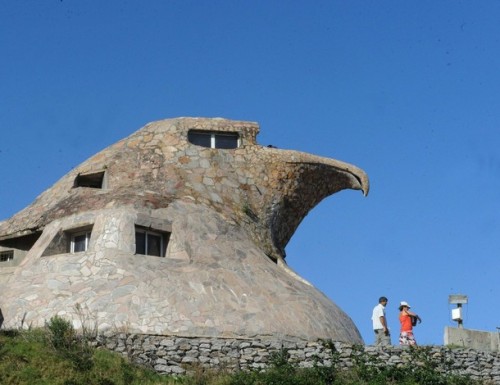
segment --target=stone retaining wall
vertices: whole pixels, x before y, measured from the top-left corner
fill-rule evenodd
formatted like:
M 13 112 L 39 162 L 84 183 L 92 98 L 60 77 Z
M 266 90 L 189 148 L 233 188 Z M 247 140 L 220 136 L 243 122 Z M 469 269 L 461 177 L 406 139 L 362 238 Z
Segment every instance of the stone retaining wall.
M 388 347 L 358 346 L 339 342 L 321 341 L 309 342 L 292 338 L 223 339 L 219 338 L 192 338 L 173 336 L 158 336 L 121 333 L 107 336 L 99 336 L 96 344 L 129 357 L 133 362 L 150 367 L 162 374 L 184 374 L 193 366 L 200 366 L 213 369 L 240 370 L 264 370 L 270 364 L 273 354 L 286 353 L 290 362 L 302 367 L 311 367 L 315 365 L 338 365 L 343 369 L 347 369 L 361 362 L 376 366 L 393 365 L 403 366 L 409 363 L 416 364 L 427 364 L 431 362 L 439 372 L 467 376 L 473 379 L 485 380 L 488 384 L 500 384 L 500 354 L 496 352 L 485 352 L 461 348 L 457 349 L 440 346 L 424 346 L 414 349 L 409 347 L 393 346 Z

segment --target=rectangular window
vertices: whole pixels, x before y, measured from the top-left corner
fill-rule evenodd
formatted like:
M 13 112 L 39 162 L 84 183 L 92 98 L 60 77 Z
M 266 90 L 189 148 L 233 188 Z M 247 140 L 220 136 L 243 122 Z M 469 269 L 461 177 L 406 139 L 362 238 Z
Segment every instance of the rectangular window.
M 95 172 L 97 173 L 85 174 L 78 174 L 74 182 L 74 187 L 85 187 L 92 188 L 101 189 L 105 188 L 105 171 Z
M 8 251 L 6 251 L 0 252 L 0 262 L 7 262 L 14 259 L 14 251 L 12 250 Z
M 163 233 L 152 231 L 136 227 L 136 254 L 156 256 L 161 257 L 165 257 L 165 252 L 169 237 L 169 233 Z
M 238 147 L 238 134 L 234 133 L 228 133 L 226 134 L 220 133 L 214 135 L 215 137 L 215 148 L 226 149 L 233 149 Z
M 230 132 L 218 132 L 200 131 L 192 130 L 188 132 L 188 139 L 190 143 L 204 147 L 210 148 L 227 149 L 234 149 L 239 147 L 239 137 L 238 133 Z
M 71 253 L 75 253 L 87 251 L 88 249 L 91 233 L 90 231 L 85 231 L 87 232 L 83 232 L 72 234 L 71 237 Z
M 188 139 L 190 143 L 200 146 L 210 148 L 212 147 L 211 140 L 211 133 L 209 132 L 189 131 L 188 135 Z

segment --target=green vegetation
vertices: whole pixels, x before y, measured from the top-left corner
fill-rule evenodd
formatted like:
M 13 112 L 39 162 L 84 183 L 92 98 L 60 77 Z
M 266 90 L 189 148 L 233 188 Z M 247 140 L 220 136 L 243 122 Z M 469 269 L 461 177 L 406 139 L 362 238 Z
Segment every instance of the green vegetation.
M 166 377 L 132 364 L 118 354 L 102 349 L 93 348 L 83 336 L 77 336 L 71 324 L 67 321 L 59 317 L 53 317 L 45 328 L 25 331 L 5 330 L 0 332 L 0 384 L 5 385 L 126 385 L 135 385 L 172 384 L 176 383 L 175 379 Z
M 436 364 L 430 361 L 428 351 L 424 348 L 411 350 L 412 358 L 411 362 L 421 361 L 424 365 L 386 366 L 377 369 L 377 359 L 366 355 L 356 355 L 354 366 L 348 371 L 340 371 L 335 364 L 338 360 L 336 353 L 332 353 L 332 361 L 334 365 L 330 367 L 316 366 L 312 368 L 302 369 L 289 363 L 287 350 L 283 350 L 271 356 L 270 367 L 264 372 L 250 371 L 231 373 L 210 371 L 197 367 L 188 368 L 190 375 L 181 377 L 161 376 L 150 370 L 134 365 L 118 354 L 106 350 L 92 347 L 86 335 L 77 335 L 69 322 L 59 317 L 53 317 L 45 328 L 19 331 L 15 330 L 0 330 L 0 385 L 140 385 L 167 384 L 202 385 L 324 385 L 355 384 L 364 385 L 393 384 L 414 385 L 418 384 L 431 385 L 462 385 L 481 384 L 468 378 L 441 375 L 435 369 Z

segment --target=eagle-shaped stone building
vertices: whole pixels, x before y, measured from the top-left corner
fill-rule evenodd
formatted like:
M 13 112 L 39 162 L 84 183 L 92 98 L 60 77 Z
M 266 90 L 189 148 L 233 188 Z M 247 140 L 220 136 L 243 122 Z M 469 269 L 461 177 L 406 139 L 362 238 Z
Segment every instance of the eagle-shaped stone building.
M 255 139 L 260 129 L 256 123 L 215 118 L 177 118 L 150 123 L 128 137 L 105 149 L 75 168 L 37 198 L 31 205 L 0 224 L 0 308 L 3 314 L 3 327 L 41 326 L 55 314 L 71 320 L 76 328 L 82 327 L 82 312 L 96 323 L 100 331 L 119 330 L 144 334 L 218 337 L 291 336 L 308 339 L 323 338 L 361 344 L 362 339 L 352 320 L 327 297 L 291 270 L 284 261 L 284 248 L 306 214 L 324 198 L 343 189 L 356 189 L 368 193 L 368 179 L 363 171 L 346 163 L 299 152 L 258 145 Z

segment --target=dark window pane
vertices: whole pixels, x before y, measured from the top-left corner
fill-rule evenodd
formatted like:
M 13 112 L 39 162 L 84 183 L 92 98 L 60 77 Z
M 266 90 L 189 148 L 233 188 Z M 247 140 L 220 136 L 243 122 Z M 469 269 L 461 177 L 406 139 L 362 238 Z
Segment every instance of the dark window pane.
M 4 252 L 0 253 L 0 262 L 6 262 L 13 259 L 13 251 L 6 251 L 8 252 Z
M 148 234 L 147 237 L 147 246 L 148 250 L 147 251 L 147 255 L 157 256 L 161 256 L 161 236 L 157 235 Z
M 86 251 L 86 234 L 82 234 L 74 237 L 74 252 L 79 252 Z
M 210 148 L 211 146 L 211 133 L 207 132 L 203 132 L 191 131 L 188 134 L 188 139 L 190 143 L 201 146 Z
M 85 187 L 96 188 L 101 189 L 103 186 L 104 174 L 106 173 L 102 172 L 98 172 L 100 173 L 82 175 L 78 175 L 75 180 L 74 187 Z
M 136 254 L 141 254 L 145 255 L 146 253 L 146 234 L 143 232 L 136 232 Z
M 238 147 L 238 134 L 232 133 L 230 134 L 216 134 L 215 137 L 215 148 L 226 149 L 233 149 Z

